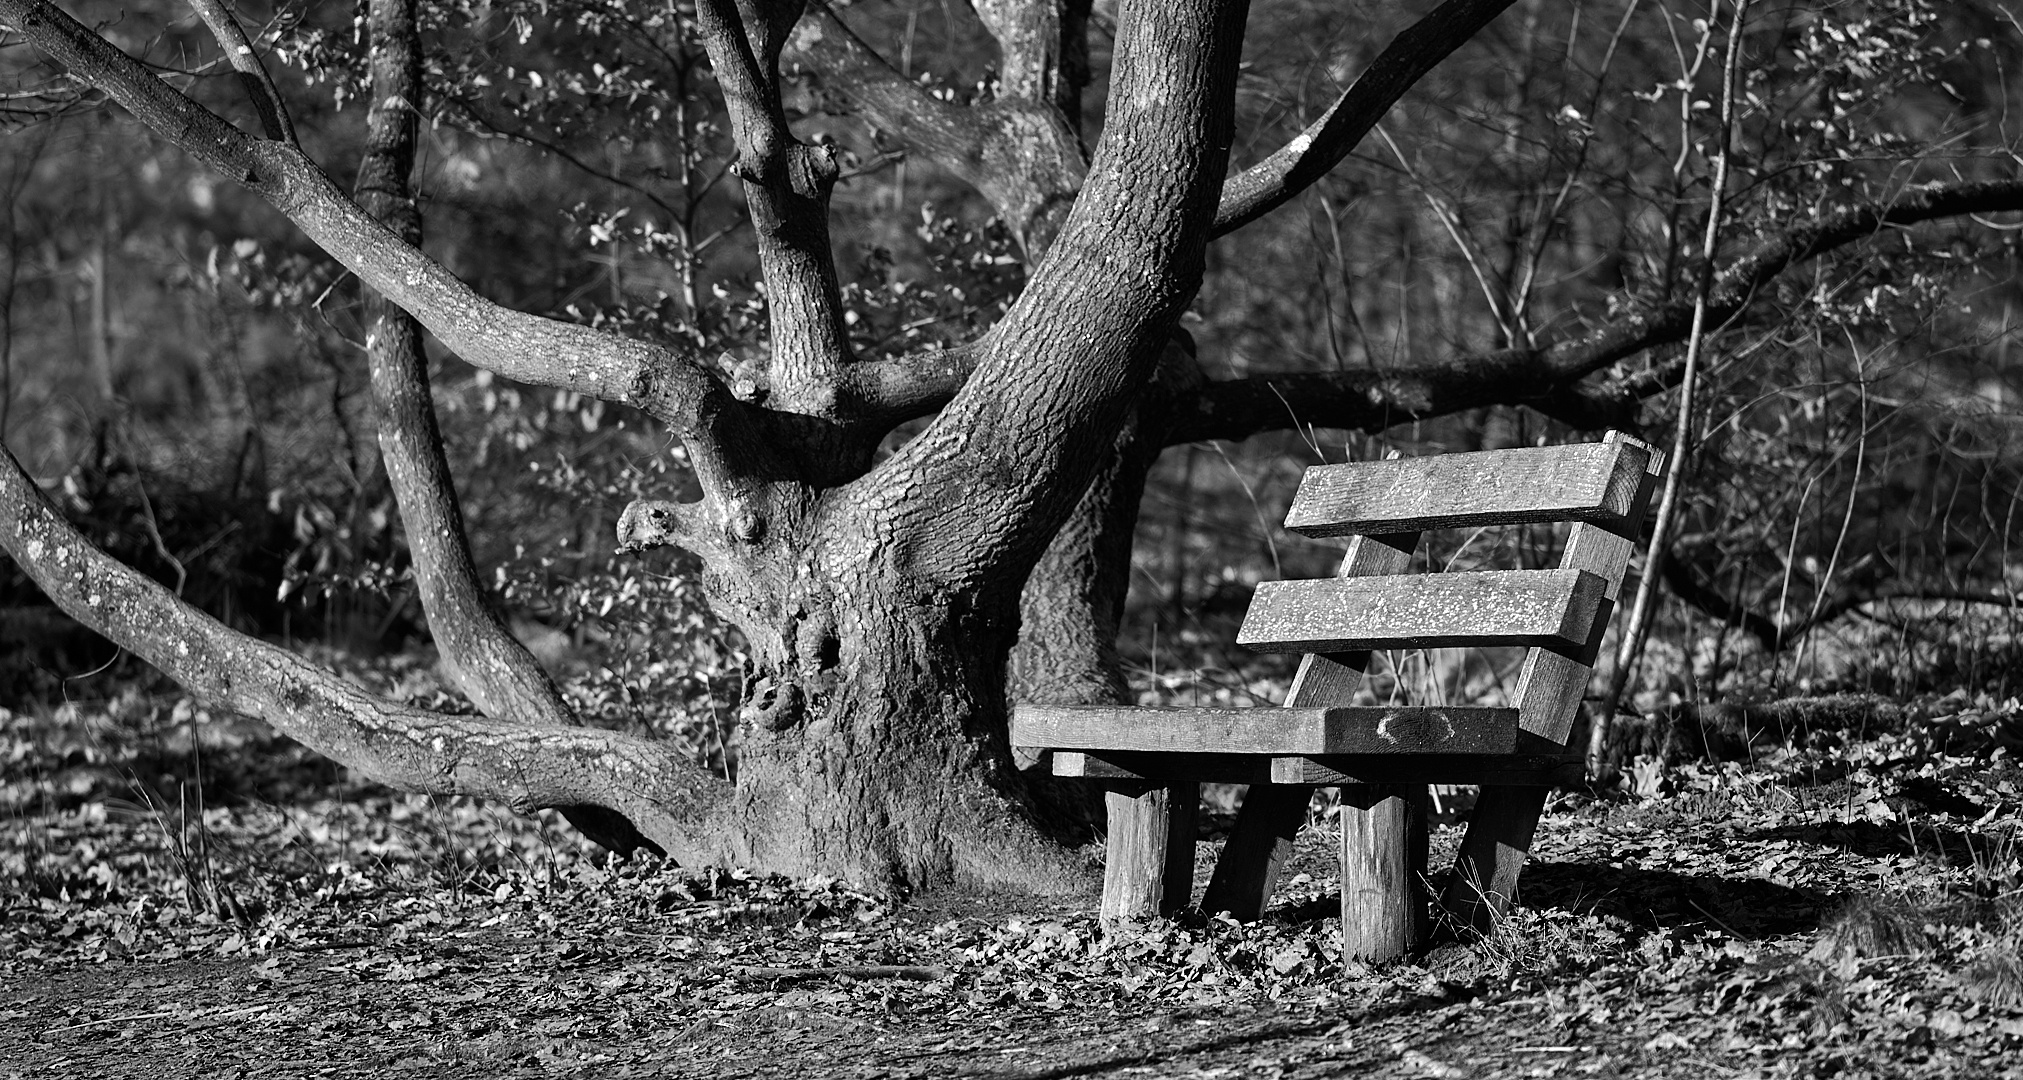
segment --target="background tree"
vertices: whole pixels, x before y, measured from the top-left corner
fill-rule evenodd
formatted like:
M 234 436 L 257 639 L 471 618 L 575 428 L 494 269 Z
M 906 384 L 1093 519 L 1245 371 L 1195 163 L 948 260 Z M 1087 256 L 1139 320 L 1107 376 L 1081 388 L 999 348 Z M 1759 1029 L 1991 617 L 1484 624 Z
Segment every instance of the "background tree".
M 695 499 L 643 498 L 617 524 L 627 547 L 676 544 L 697 560 L 710 603 L 744 641 L 736 783 L 694 767 L 669 743 L 588 727 L 488 608 L 431 421 L 422 356 L 395 314 L 366 312 L 376 427 L 431 631 L 481 718 L 393 706 L 204 617 L 87 548 L 17 470 L 8 472 L 8 550 L 61 606 L 189 685 L 392 783 L 570 808 L 592 834 L 621 847 L 642 837 L 685 860 L 721 859 L 896 885 L 960 878 L 1059 888 L 1081 876 L 1052 840 L 1075 832 L 1013 769 L 1003 731 L 1007 658 L 1024 624 L 1016 681 L 1024 693 L 1083 699 L 1124 693 L 1116 649 L 1139 494 L 1162 448 L 1293 429 L 1317 452 L 1348 446 L 1335 434 L 1461 416 L 1463 436 L 1487 442 L 1636 422 L 1640 403 L 1675 384 L 1695 266 L 1713 266 L 1711 305 L 1730 370 L 1777 384 L 1797 353 L 1744 342 L 1790 339 L 1812 317 L 1820 350 L 1851 300 L 1952 335 L 1937 313 L 1949 279 L 1911 257 L 1834 259 L 1883 235 L 1980 271 L 2000 230 L 1898 231 L 2023 206 L 2023 190 L 1990 122 L 2010 91 L 1987 71 L 2018 44 L 1991 9 L 1753 7 L 1742 39 L 1754 58 L 1737 136 L 1745 180 L 1719 249 L 1702 252 L 1708 111 L 1727 11 L 1521 5 L 1453 0 L 1393 29 L 1391 11 L 1298 12 L 1251 49 L 1270 73 L 1239 74 L 1244 14 L 1237 5 L 983 4 L 945 23 L 935 11 L 702 5 L 645 13 L 625 4 L 372 6 L 365 32 L 282 19 L 268 35 L 301 70 L 374 105 L 357 203 L 310 161 L 275 78 L 241 60 L 257 111 L 213 79 L 178 88 L 48 4 L 8 1 L 0 21 L 196 159 L 249 188 L 466 363 L 557 394 L 522 449 L 557 419 L 603 424 L 597 400 L 638 408 L 674 438 Z M 535 159 L 595 182 L 572 216 L 600 253 L 596 278 L 522 296 L 503 268 L 556 259 L 524 232 L 424 255 L 402 210 L 418 108 L 446 141 L 435 222 L 469 233 L 487 176 Z M 957 198 L 960 183 L 1003 222 L 1010 242 L 930 213 L 925 244 L 900 246 L 893 201 Z M 243 256 L 249 279 L 299 280 L 294 302 L 313 306 L 328 270 L 284 271 Z M 109 27 L 135 53 L 194 27 Z M 922 255 L 938 243 L 969 261 L 936 289 Z M 831 224 L 861 238 L 859 273 L 841 270 Z M 1408 121 L 1367 147 L 1364 138 L 1409 89 Z M 1917 288 L 1862 293 L 1861 275 L 1909 275 Z M 1858 402 L 1873 398 L 1866 360 L 1855 366 Z M 1850 336 L 1850 356 L 1899 342 Z M 230 46 L 229 16 L 197 6 Z M 979 80 L 974 56 L 994 45 L 996 68 Z M 1816 576 L 1819 597 L 1854 557 Z

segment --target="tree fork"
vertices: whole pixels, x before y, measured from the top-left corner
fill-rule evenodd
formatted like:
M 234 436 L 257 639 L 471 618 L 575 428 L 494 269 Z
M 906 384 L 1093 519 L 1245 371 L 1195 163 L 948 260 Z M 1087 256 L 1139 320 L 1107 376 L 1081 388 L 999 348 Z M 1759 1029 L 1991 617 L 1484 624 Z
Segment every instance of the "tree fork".
M 405 530 L 419 593 L 434 639 L 455 682 L 486 715 L 501 722 L 577 727 L 579 721 L 550 677 L 511 632 L 481 585 L 436 419 L 419 324 L 376 291 L 361 286 L 368 360 L 381 455 Z M 421 244 L 421 217 L 410 184 L 419 122 L 415 104 L 420 98 L 420 52 L 416 38 L 414 0 L 371 0 L 369 7 L 371 101 L 367 121 L 367 150 L 359 167 L 358 203 L 412 246 Z M 602 807 L 574 806 L 563 809 L 570 821 L 598 844 L 624 853 L 648 843 L 625 819 Z

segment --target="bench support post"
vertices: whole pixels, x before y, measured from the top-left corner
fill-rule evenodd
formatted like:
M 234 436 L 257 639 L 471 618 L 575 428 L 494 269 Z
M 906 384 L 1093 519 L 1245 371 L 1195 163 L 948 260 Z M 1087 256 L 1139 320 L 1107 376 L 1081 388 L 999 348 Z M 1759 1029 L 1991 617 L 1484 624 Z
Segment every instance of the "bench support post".
M 1227 912 L 1242 922 L 1260 919 L 1292 850 L 1297 831 L 1305 823 L 1313 790 L 1311 786 L 1254 784 L 1249 788 L 1202 901 L 1202 912 L 1211 915 Z
M 1442 900 L 1442 907 L 1458 929 L 1489 935 L 1514 900 L 1519 878 L 1550 790 L 1545 787 L 1483 787 Z
M 1191 899 L 1200 784 L 1182 781 L 1168 786 L 1116 785 L 1105 792 L 1108 827 L 1101 917 L 1104 923 L 1149 918 L 1183 909 Z
M 1423 883 L 1428 861 L 1429 794 L 1425 785 L 1385 786 L 1355 785 L 1342 788 L 1342 890 L 1344 959 L 1379 964 L 1403 958 L 1415 950 L 1423 937 L 1427 905 Z

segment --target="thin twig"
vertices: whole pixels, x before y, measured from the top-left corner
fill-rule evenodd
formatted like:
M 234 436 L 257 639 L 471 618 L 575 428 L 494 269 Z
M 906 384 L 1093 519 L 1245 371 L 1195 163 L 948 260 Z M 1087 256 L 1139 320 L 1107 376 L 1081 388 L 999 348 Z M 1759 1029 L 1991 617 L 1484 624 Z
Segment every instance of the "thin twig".
M 1600 718 L 1591 732 L 1587 763 L 1591 775 L 1597 770 L 1621 699 L 1646 638 L 1687 467 L 1700 362 L 1707 333 L 1708 312 L 1728 178 L 1740 41 L 1750 0 L 1736 0 L 1723 64 L 1720 127 L 1715 146 L 1714 173 L 1701 253 L 1702 259 L 1681 385 L 1678 418 L 1652 535 L 1630 618 L 1624 632 Z M 1682 92 L 1690 97 L 1690 86 Z
M 1373 129 L 1395 156 L 1406 175 L 1419 189 L 1423 198 L 1456 245 L 1459 253 L 1475 279 L 1507 344 L 1517 344 L 1514 326 L 1503 301 L 1494 287 L 1476 252 L 1462 231 L 1458 220 L 1436 196 L 1430 186 L 1424 182 L 1382 125 L 1375 125 Z

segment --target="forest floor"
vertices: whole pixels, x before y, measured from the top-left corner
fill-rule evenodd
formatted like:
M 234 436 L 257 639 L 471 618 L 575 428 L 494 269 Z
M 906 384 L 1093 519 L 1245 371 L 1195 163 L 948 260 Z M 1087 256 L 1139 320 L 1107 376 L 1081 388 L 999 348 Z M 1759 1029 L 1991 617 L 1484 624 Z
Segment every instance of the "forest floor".
M 893 901 L 838 886 L 593 856 L 556 825 L 464 801 L 405 796 L 360 783 L 254 722 L 209 716 L 176 697 L 128 693 L 113 701 L 0 714 L 0 1077 L 995 1077 L 2023 1077 L 2023 706 L 1954 694 L 1893 710 L 1890 730 L 1813 731 L 1800 746 L 1756 746 L 1751 762 L 1641 763 L 1619 795 L 1562 798 L 1544 822 L 1521 904 L 1491 938 L 1380 971 L 1340 961 L 1327 815 L 1306 831 L 1293 876 L 1262 923 L 1182 918 L 1103 933 L 1087 903 L 944 894 Z

